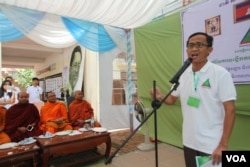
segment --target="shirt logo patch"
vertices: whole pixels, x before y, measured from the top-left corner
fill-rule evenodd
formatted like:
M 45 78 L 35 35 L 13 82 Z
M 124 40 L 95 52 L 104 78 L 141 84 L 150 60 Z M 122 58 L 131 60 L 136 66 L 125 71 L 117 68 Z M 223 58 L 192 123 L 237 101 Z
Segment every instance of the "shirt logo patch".
M 204 87 L 211 88 L 211 86 L 208 78 L 202 85 Z

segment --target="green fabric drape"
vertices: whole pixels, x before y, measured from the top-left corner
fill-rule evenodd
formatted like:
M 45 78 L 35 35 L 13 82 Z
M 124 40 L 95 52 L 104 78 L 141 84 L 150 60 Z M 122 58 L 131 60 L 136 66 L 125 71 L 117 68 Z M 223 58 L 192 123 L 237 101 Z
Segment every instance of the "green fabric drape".
M 168 93 L 172 85 L 169 81 L 182 65 L 182 35 L 180 13 L 177 13 L 150 23 L 142 27 L 135 29 L 135 46 L 136 50 L 138 94 L 141 100 L 147 108 L 152 108 L 151 105 L 152 100 L 149 94 L 150 89 L 153 87 L 153 81 L 155 80 L 157 85 L 166 94 Z M 237 95 L 236 107 L 237 115 L 234 129 L 231 138 L 229 148 L 232 149 L 250 149 L 250 105 L 249 101 L 250 97 L 250 85 L 236 85 Z M 182 123 L 182 117 L 180 103 L 179 100 L 174 106 L 168 106 L 164 104 L 157 111 L 158 140 L 180 147 L 182 147 L 182 139 L 181 135 Z M 150 128 L 150 136 L 154 138 L 154 121 L 153 116 L 148 120 Z M 140 132 L 144 133 L 144 128 L 142 128 Z

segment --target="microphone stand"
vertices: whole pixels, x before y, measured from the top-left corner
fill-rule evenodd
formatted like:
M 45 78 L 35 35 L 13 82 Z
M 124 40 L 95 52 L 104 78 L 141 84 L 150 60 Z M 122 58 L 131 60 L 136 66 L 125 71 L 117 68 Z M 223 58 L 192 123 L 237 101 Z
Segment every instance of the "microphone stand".
M 138 130 L 151 116 L 154 112 L 154 116 L 155 134 L 155 155 L 156 167 L 158 167 L 158 148 L 157 141 L 158 143 L 157 130 L 157 123 L 156 112 L 161 106 L 161 105 L 174 90 L 176 90 L 179 85 L 179 83 L 178 81 L 174 81 L 176 82 L 173 87 L 170 91 L 171 92 L 167 93 L 165 97 L 160 101 L 156 99 L 156 90 L 155 92 L 156 87 L 156 83 L 155 80 L 153 84 L 154 92 L 154 99 L 151 104 L 151 105 L 153 108 L 152 112 L 150 112 L 137 128 L 129 135 L 126 139 L 115 151 L 110 157 L 109 156 L 105 162 L 106 165 L 111 162 L 113 158 L 119 151 L 134 135 Z

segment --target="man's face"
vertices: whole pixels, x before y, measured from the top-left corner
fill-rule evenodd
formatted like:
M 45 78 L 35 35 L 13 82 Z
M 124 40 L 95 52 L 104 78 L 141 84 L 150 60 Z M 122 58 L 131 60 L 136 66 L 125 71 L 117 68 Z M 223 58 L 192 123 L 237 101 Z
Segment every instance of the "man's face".
M 83 98 L 83 92 L 79 91 L 78 90 L 75 94 L 75 99 L 80 100 L 84 99 Z
M 51 93 L 48 93 L 47 97 L 47 101 L 53 103 L 57 101 L 56 96 L 54 92 L 49 92 Z
M 70 68 L 69 81 L 72 87 L 73 90 L 78 80 L 79 75 L 79 71 L 81 62 L 81 53 L 79 52 L 75 52 L 75 56 L 74 57 L 71 65 Z
M 6 78 L 6 80 L 12 82 L 12 78 Z
M 192 46 L 194 47 L 187 47 L 186 51 L 188 55 L 188 57 L 193 59 L 192 62 L 193 63 L 203 63 L 207 61 L 207 58 L 211 51 L 212 51 L 212 47 L 209 47 L 207 46 L 208 44 L 204 35 L 198 35 L 191 37 L 189 40 L 188 45 Z
M 34 86 L 37 86 L 39 83 L 39 81 L 37 80 L 33 80 L 32 82 Z
M 18 98 L 19 103 L 25 104 L 23 103 L 28 103 L 29 96 L 28 93 L 24 92 L 20 92 Z

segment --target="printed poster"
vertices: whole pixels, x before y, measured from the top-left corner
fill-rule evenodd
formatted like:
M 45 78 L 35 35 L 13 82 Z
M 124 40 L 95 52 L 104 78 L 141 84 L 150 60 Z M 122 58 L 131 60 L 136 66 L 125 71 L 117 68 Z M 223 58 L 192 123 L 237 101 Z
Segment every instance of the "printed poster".
M 250 0 L 206 0 L 182 12 L 183 47 L 185 46 L 187 40 L 190 35 L 196 32 L 205 32 L 214 37 L 213 51 L 208 57 L 210 61 L 214 63 L 222 66 L 228 70 L 231 73 L 234 83 L 239 84 L 250 84 Z M 186 54 L 186 50 L 184 47 L 183 52 L 183 60 L 185 60 L 187 56 Z

